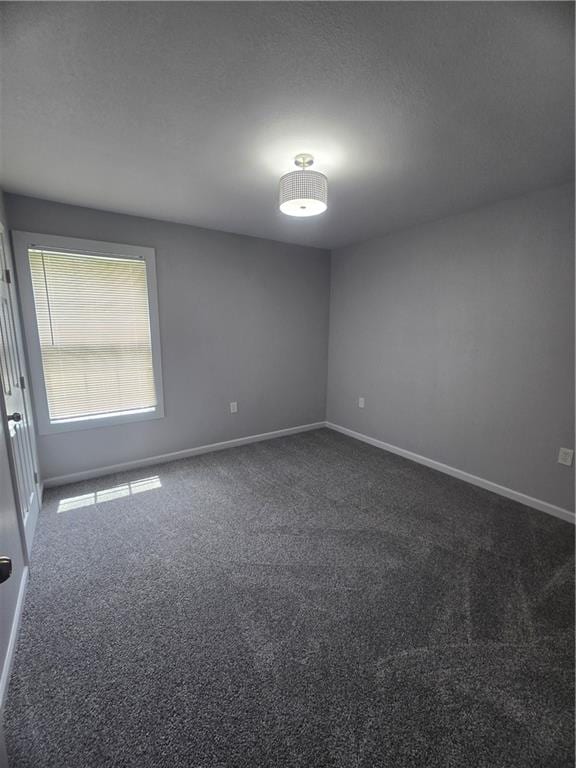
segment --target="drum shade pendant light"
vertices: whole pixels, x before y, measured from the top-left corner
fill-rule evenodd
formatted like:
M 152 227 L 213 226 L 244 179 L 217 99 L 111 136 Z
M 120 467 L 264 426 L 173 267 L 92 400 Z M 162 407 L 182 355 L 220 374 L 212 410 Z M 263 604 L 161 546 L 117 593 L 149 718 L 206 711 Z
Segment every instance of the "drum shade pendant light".
M 327 208 L 327 177 L 320 172 L 309 170 L 313 163 L 313 157 L 309 154 L 298 154 L 294 161 L 299 170 L 290 172 L 280 177 L 279 192 L 279 208 L 284 214 L 297 217 L 309 217 L 323 213 Z

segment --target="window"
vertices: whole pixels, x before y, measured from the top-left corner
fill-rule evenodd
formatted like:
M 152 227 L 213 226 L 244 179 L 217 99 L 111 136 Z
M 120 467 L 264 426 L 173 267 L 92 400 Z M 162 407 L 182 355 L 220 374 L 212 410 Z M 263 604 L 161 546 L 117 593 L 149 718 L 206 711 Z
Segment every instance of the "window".
M 160 371 L 154 257 L 153 249 L 18 233 L 14 236 L 21 268 L 25 264 L 22 296 L 26 330 L 32 352 L 31 365 L 40 432 L 46 433 L 163 416 Z

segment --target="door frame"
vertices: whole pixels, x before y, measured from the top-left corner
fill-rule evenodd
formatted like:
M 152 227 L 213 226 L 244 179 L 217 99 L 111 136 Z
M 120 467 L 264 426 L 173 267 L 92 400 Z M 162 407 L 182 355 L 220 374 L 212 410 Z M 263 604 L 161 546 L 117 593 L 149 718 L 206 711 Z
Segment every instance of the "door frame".
M 21 545 L 25 566 L 28 567 L 30 562 L 31 545 L 30 548 L 27 543 L 26 530 L 20 502 L 17 490 L 17 484 L 14 463 L 13 454 L 8 435 L 9 424 L 8 423 L 4 399 L 0 390 L 0 417 L 3 427 L 3 438 L 5 441 L 12 488 L 16 510 L 16 514 L 20 535 Z
M 36 441 L 36 422 L 34 406 L 32 401 L 27 351 L 24 340 L 20 301 L 17 289 L 16 276 L 11 242 L 3 222 L 0 220 L 0 238 L 3 242 L 5 259 L 9 275 L 9 292 L 14 325 L 14 331 L 19 351 L 21 373 L 24 378 L 25 385 L 21 392 L 30 422 L 30 439 L 35 471 L 37 478 L 36 486 L 37 496 L 37 504 L 34 510 L 30 510 L 25 522 L 24 513 L 18 491 L 17 477 L 14 454 L 10 440 L 7 436 L 10 432 L 4 398 L 0 390 L 0 417 L 3 423 L 6 439 L 9 466 L 17 512 L 18 521 L 25 564 L 29 565 L 38 514 L 42 504 L 43 489 L 38 466 L 38 453 Z

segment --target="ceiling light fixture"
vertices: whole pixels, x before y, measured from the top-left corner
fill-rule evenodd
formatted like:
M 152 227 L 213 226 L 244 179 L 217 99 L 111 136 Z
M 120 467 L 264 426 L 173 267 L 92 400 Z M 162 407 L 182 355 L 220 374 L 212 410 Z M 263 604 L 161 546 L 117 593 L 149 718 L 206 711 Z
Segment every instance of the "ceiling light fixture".
M 294 161 L 299 170 L 290 172 L 280 177 L 279 190 L 279 205 L 280 211 L 289 216 L 302 217 L 314 216 L 323 213 L 327 208 L 327 179 L 325 175 L 317 171 L 309 170 L 314 161 L 313 155 L 303 153 L 296 156 Z

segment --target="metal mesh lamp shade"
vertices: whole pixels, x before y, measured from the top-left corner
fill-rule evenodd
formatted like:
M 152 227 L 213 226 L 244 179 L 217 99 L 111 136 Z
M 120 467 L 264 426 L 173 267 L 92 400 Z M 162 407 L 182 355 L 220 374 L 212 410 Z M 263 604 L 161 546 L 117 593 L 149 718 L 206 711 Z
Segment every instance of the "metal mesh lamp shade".
M 280 178 L 279 191 L 279 207 L 283 213 L 291 216 L 302 217 L 314 216 L 323 213 L 327 208 L 327 178 L 321 173 L 303 168 L 302 169 L 287 173 Z M 305 165 L 298 159 L 303 156 L 299 156 L 296 160 L 297 164 Z M 306 164 L 311 164 L 311 158 Z

